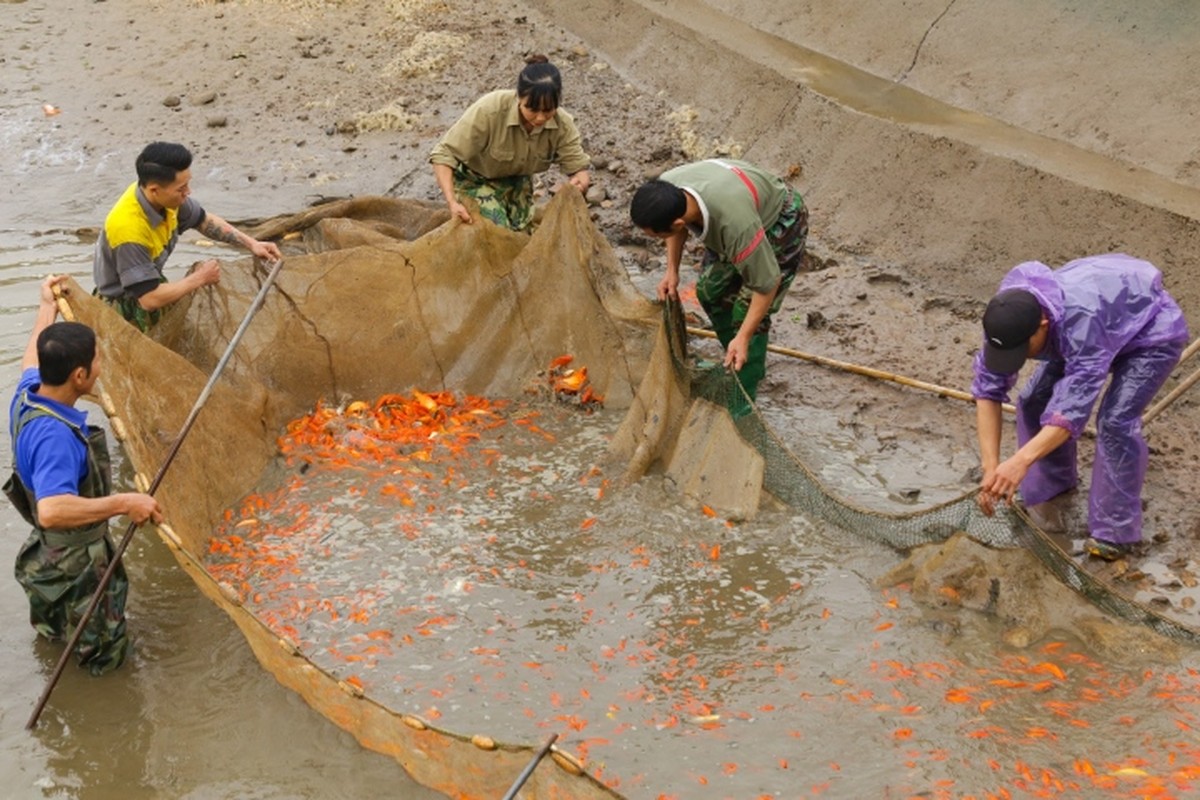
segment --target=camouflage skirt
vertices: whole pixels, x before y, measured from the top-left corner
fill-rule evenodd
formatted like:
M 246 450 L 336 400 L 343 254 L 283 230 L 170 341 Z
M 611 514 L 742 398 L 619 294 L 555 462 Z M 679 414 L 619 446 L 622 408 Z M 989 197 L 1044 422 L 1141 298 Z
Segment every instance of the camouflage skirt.
M 454 171 L 454 185 L 458 192 L 475 200 L 483 217 L 498 225 L 517 231 L 528 231 L 532 224 L 534 215 L 534 206 L 531 176 L 523 175 L 499 178 L 486 178 L 460 164 Z
M 107 535 L 85 544 L 52 547 L 36 530 L 26 540 L 16 559 L 15 577 L 24 589 L 29 601 L 31 623 L 38 634 L 52 641 L 64 641 L 72 635 L 114 554 L 114 548 Z M 77 646 L 76 652 L 80 665 L 88 668 L 92 674 L 99 675 L 116 668 L 126 659 L 130 643 L 126 633 L 125 607 L 129 585 L 123 565 L 118 565 L 98 606 L 89 620 Z

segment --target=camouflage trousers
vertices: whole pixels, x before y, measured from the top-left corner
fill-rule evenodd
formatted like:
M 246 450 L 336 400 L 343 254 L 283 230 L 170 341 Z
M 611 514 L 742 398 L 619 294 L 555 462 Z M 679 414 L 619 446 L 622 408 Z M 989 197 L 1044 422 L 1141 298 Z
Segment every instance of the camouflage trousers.
M 144 333 L 149 331 L 161 318 L 166 309 L 164 308 L 148 311 L 142 307 L 136 298 L 126 297 L 113 298 L 101 296 L 94 291 L 95 295 L 117 310 L 126 320 L 134 324 Z
M 71 636 L 88 605 L 114 553 L 114 547 L 106 535 L 88 544 L 52 546 L 35 530 L 25 542 L 16 558 L 15 575 L 29 599 L 31 624 L 38 634 L 52 641 L 63 641 Z M 118 565 L 97 608 L 88 622 L 76 648 L 78 662 L 96 676 L 115 669 L 123 663 L 129 651 L 129 641 L 126 631 L 125 608 L 129 585 L 123 565 Z
M 454 172 L 454 183 L 457 191 L 474 199 L 478 204 L 481 215 L 495 224 L 517 231 L 528 231 L 533 224 L 534 208 L 531 176 L 522 175 L 500 178 L 486 178 L 461 165 Z
M 786 294 L 802 267 L 808 228 L 808 212 L 799 193 L 792 191 L 777 220 L 766 232 L 766 237 L 774 253 L 781 272 L 779 285 L 769 310 L 756 329 L 750 343 L 747 361 L 737 375 L 751 400 L 755 398 L 758 384 L 765 375 L 767 343 L 772 317 L 780 308 Z M 696 285 L 697 298 L 711 321 L 714 331 L 722 345 L 727 347 L 746 318 L 753 293 L 743 282 L 742 276 L 735 266 L 713 251 L 707 250 L 702 265 L 702 271 Z M 745 412 L 741 407 L 733 409 L 736 414 Z

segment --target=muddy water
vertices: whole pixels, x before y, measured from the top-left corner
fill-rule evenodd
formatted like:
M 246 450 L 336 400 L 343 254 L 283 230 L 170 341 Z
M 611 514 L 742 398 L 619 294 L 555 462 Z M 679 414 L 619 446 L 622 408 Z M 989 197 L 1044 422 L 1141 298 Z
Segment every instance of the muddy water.
M 367 752 L 281 687 L 259 667 L 235 627 L 197 591 L 156 536 L 137 537 L 126 559 L 132 582 L 129 617 L 136 648 L 132 662 L 114 674 L 97 680 L 69 665 L 35 732 L 27 734 L 23 727 L 60 651 L 37 642 L 28 624 L 26 600 L 7 568 L 0 585 L 0 722 L 0 796 L 13 799 L 76 798 L 83 800 L 134 800 L 156 798 L 288 800 L 295 798 L 372 797 L 441 797 L 411 783 L 401 768 L 389 759 Z M 12 227 L 0 231 L 0 393 L 5 399 L 5 417 L 35 306 L 40 275 L 67 271 L 90 287 L 89 246 L 73 234 Z M 4 532 L 0 558 L 7 565 L 28 531 L 6 502 L 0 506 L 0 524 Z M 8 435 L 0 437 L 0 461 L 7 470 L 11 460 Z M 193 247 L 178 257 L 183 265 L 210 252 Z M 72 216 L 66 222 L 82 226 L 96 221 Z M 91 406 L 92 418 L 104 416 Z
M 556 550 L 552 542 L 526 543 L 524 556 L 548 579 L 556 565 L 577 570 L 543 598 L 512 582 L 466 592 L 478 575 L 440 579 L 428 592 L 461 615 L 508 608 L 502 639 L 547 653 L 538 659 L 508 655 L 504 665 L 458 628 L 445 637 L 412 636 L 437 651 L 390 654 L 401 680 L 386 687 L 392 701 L 451 725 L 534 742 L 551 730 L 562 734 L 564 748 L 587 753 L 592 769 L 632 798 L 985 796 L 1188 797 L 1200 760 L 1195 744 L 1196 658 L 1176 667 L 1100 663 L 1075 641 L 1047 641 L 1021 652 L 1005 648 L 992 622 L 915 607 L 904 591 L 881 592 L 872 581 L 896 563 L 895 555 L 871 541 L 776 511 L 757 526 L 729 531 L 650 484 L 635 495 L 641 514 L 670 521 L 647 552 L 632 554 L 633 523 L 605 534 L 621 548 L 602 561 L 600 523 Z M 133 585 L 129 618 L 138 647 L 133 662 L 113 676 L 93 680 L 70 668 L 34 735 L 22 727 L 58 652 L 38 645 L 25 622 L 25 600 L 11 578 L 0 579 L 0 678 L 7 688 L 0 706 L 0 795 L 17 799 L 434 797 L 410 783 L 392 761 L 366 752 L 262 672 L 234 627 L 197 592 L 156 538 L 143 537 L 127 556 Z M 109 197 L 83 196 L 106 183 L 84 171 L 85 160 L 68 147 L 33 151 L 19 169 L 53 167 L 45 195 L 65 202 L 6 197 L 0 205 L 0 396 L 7 397 L 15 381 L 41 274 L 66 271 L 90 286 L 89 245 L 68 231 L 96 223 Z M 818 437 L 804 419 L 771 418 L 822 458 L 821 475 L 877 508 L 917 487 L 928 501 L 952 491 L 966 464 L 940 462 L 917 441 L 900 442 L 893 464 L 863 459 L 855 443 L 827 424 Z M 6 552 L 13 553 L 26 532 L 14 513 L 0 505 Z M 175 259 L 181 265 L 213 251 L 189 245 Z M 459 567 L 505 555 L 477 548 Z M 453 685 L 431 679 L 450 664 L 460 671 Z M 0 435 L 0 464 L 9 460 L 7 438 Z
M 534 742 L 554 730 L 602 776 L 632 798 L 985 796 L 995 794 L 1098 797 L 1187 796 L 1200 766 L 1192 730 L 1199 691 L 1193 658 L 1179 667 L 1101 663 L 1076 641 L 1049 640 L 1023 652 L 1005 648 L 992 621 L 917 608 L 903 589 L 883 592 L 872 581 L 895 563 L 895 554 L 866 539 L 775 510 L 755 524 L 730 529 L 651 482 L 624 498 L 646 522 L 611 513 L 570 469 L 545 470 L 549 451 L 537 451 L 538 477 L 512 484 L 552 494 L 567 486 L 582 493 L 574 502 L 545 507 L 539 521 L 563 533 L 520 539 L 529 520 L 464 494 L 455 499 L 469 524 L 421 558 L 439 569 L 403 569 L 404 594 L 387 598 L 393 612 L 423 603 L 429 613 L 380 615 L 361 628 L 324 629 L 346 638 L 392 625 L 397 639 L 408 633 L 415 647 L 394 645 L 373 671 L 325 652 L 328 667 L 346 669 L 387 701 L 456 728 Z M 94 680 L 70 668 L 34 735 L 21 728 L 57 653 L 38 644 L 24 622 L 25 600 L 12 580 L 0 581 L 1 678 L 8 688 L 0 707 L 0 772 L 9 798 L 218 798 L 431 797 L 389 760 L 366 751 L 279 686 L 259 668 L 235 628 L 195 590 L 157 539 L 145 536 L 128 555 L 133 584 L 130 623 L 138 641 L 134 661 L 114 675 Z M 822 458 L 821 475 L 876 507 L 915 483 L 931 501 L 952 491 L 961 468 L 906 442 L 892 465 L 868 460 L 830 424 L 812 424 L 775 408 L 771 422 Z M 70 232 L 0 231 L 0 331 L 5 395 L 13 386 L 40 274 L 65 267 L 87 285 L 86 244 Z M 10 553 L 25 533 L 15 513 L 0 507 Z M 473 526 L 486 513 L 498 544 L 490 550 Z M 327 542 L 347 547 L 346 530 L 335 525 Z M 178 263 L 212 252 L 188 245 Z M 580 450 L 596 449 L 599 426 Z
M 555 522 L 563 541 L 512 538 L 526 520 L 488 514 L 511 529 L 492 552 L 475 536 L 455 553 L 432 553 L 446 569 L 404 572 L 411 598 L 457 615 L 454 629 L 431 613 L 412 622 L 437 636 L 412 635 L 424 651 L 394 647 L 385 666 L 400 679 L 377 686 L 390 701 L 456 727 L 536 742 L 551 730 L 629 797 L 950 797 L 999 793 L 1103 797 L 1187 795 L 1200 764 L 1192 733 L 1198 687 L 1195 658 L 1178 667 L 1100 663 L 1077 642 L 1052 640 L 1021 651 L 1006 648 L 991 621 L 917 608 L 903 590 L 881 591 L 872 582 L 896 562 L 892 552 L 860 537 L 775 510 L 755 525 L 729 529 L 650 482 L 631 497 L 641 518 L 660 520 L 651 537 L 627 517 L 606 521 L 592 487 Z M 369 753 L 275 684 L 257 665 L 234 627 L 201 597 L 157 540 L 146 536 L 131 550 L 131 626 L 139 642 L 129 667 L 100 680 L 69 669 L 35 735 L 21 729 L 56 652 L 38 645 L 24 622 L 24 599 L 12 580 L 0 581 L 0 614 L 4 615 L 0 676 L 8 688 L 0 707 L 0 770 L 8 798 L 214 798 L 429 797 L 387 759 Z M 5 393 L 12 389 L 40 274 L 65 267 L 87 284 L 86 245 L 72 234 L 9 229 L 0 233 L 0 335 Z M 952 491 L 958 463 L 905 472 L 901 462 L 936 462 L 907 443 L 893 466 L 866 463 L 831 425 L 810 426 L 775 411 L 772 421 L 827 457 L 822 474 L 879 505 L 905 481 L 918 483 L 933 497 Z M 0 507 L 10 553 L 24 534 L 16 514 Z M 477 638 L 468 623 L 474 613 L 498 628 Z M 464 495 L 462 519 L 477 520 L 483 507 Z M 504 573 L 519 549 L 528 571 Z M 479 578 L 494 568 L 507 579 L 484 587 Z M 179 263 L 209 252 L 189 245 Z
M 993 622 L 918 609 L 904 590 L 880 591 L 873 581 L 894 560 L 890 552 L 855 535 L 779 509 L 766 510 L 753 523 L 727 524 L 650 476 L 629 489 L 613 488 L 592 469 L 619 417 L 511 407 L 477 439 L 455 441 L 421 422 L 421 442 L 379 459 L 378 425 L 352 411 L 320 423 L 331 434 L 312 449 L 293 449 L 218 532 L 209 567 L 280 633 L 294 639 L 316 663 L 391 707 L 421 716 L 453 730 L 533 742 L 554 731 L 611 786 L 634 798 L 1031 796 L 1046 791 L 1092 797 L 1139 796 L 1161 785 L 1181 796 L 1200 772 L 1200 754 L 1188 735 L 1200 683 L 1192 672 L 1146 665 L 1101 663 L 1076 641 L 1053 639 L 1024 651 L 1006 648 Z M 807 425 L 813 451 L 826 450 L 824 473 L 875 505 L 895 494 L 893 463 L 867 468 L 846 442 L 823 441 L 822 424 Z M 955 490 L 949 466 L 903 473 L 934 497 Z M 781 431 L 806 429 L 777 409 L 771 414 Z M 895 460 L 932 460 L 909 447 Z
M 512 675 L 527 673 L 541 703 L 562 705 L 548 720 L 574 751 L 588 744 L 592 767 L 632 797 L 961 797 L 966 796 L 1183 797 L 1191 795 L 1196 766 L 1194 657 L 1175 669 L 1099 663 L 1075 642 L 1044 642 L 1025 652 L 1006 649 L 988 621 L 915 608 L 903 591 L 883 593 L 871 581 L 896 561 L 882 546 L 802 519 L 779 519 L 777 527 L 761 532 L 754 552 L 705 553 L 694 576 L 663 586 L 663 592 L 710 602 L 680 619 L 679 631 L 708 626 L 690 649 L 703 663 L 666 666 L 655 678 L 654 701 L 632 687 L 595 720 L 577 712 L 595 677 L 590 665 L 561 666 L 552 684 L 521 660 Z M 148 536 L 131 550 L 131 627 L 138 640 L 135 660 L 116 675 L 94 681 L 70 669 L 35 735 L 21 729 L 57 653 L 38 646 L 24 621 L 25 602 L 12 579 L 0 575 L 0 678 L 6 687 L 0 710 L 0 796 L 16 798 L 231 798 L 426 797 L 390 761 L 367 753 L 277 685 L 257 666 L 237 631 L 199 595 L 160 544 Z M 95 224 L 128 174 L 128 157 L 86 152 L 79 140 L 39 133 L 41 95 L 30 90 L 29 103 L 8 105 L 0 131 L 7 188 L 0 189 L 0 397 L 13 386 L 41 273 L 70 271 L 88 286 L 87 247 L 70 235 L 48 231 Z M 948 465 L 945 476 L 919 444 L 903 442 L 901 454 L 921 471 L 862 460 L 853 441 L 832 432 L 824 443 L 801 421 L 790 423 L 812 452 L 828 452 L 821 475 L 881 503 L 897 490 L 924 487 L 922 499 L 947 489 L 962 465 Z M 853 105 L 856 93 L 870 99 L 863 111 L 917 125 L 938 125 L 944 109 L 925 109 L 897 91 L 900 105 L 884 105 L 852 74 L 839 86 L 837 68 L 805 63 L 795 50 L 778 54 L 725 19 L 705 32 L 716 39 L 728 32 L 792 68 L 822 91 Z M 799 579 L 778 592 L 788 599 L 762 632 L 783 643 L 764 655 L 758 641 L 722 633 L 732 601 L 744 601 L 770 569 Z M 442 703 L 426 680 L 417 709 L 458 715 L 469 728 L 495 722 L 461 716 L 481 710 L 455 696 Z M 621 585 L 611 584 L 605 624 L 569 631 L 609 638 L 624 625 Z M 232 192 L 213 207 L 227 217 L 289 209 L 284 202 L 250 206 L 250 193 Z M 649 703 L 673 704 L 683 688 L 708 693 L 709 713 L 655 713 Z M 640 775 L 612 768 L 642 741 L 655 757 Z M 0 504 L 6 553 L 14 552 L 25 531 L 16 515 Z M 645 510 L 683 515 L 684 511 L 647 492 Z M 1158 200 L 1151 184 L 1142 197 L 1183 209 L 1188 199 Z M 701 26 L 695 3 L 674 4 Z M 7 438 L 0 435 L 0 464 L 8 459 Z M 690 511 L 696 529 L 710 524 Z M 208 254 L 194 249 L 175 262 Z M 430 671 L 417 669 L 411 687 Z

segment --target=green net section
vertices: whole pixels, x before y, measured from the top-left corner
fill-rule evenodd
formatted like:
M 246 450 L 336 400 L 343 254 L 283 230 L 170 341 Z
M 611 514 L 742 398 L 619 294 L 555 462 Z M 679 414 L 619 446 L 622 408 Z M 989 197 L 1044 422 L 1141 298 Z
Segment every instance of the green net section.
M 686 325 L 682 308 L 675 302 L 663 307 L 674 368 L 688 377 L 693 397 L 700 397 L 727 408 L 748 409 L 734 421 L 741 436 L 765 459 L 763 488 L 783 502 L 811 516 L 901 550 L 945 540 L 959 531 L 986 545 L 998 548 L 1022 547 L 1028 549 L 1057 579 L 1107 613 L 1124 621 L 1144 625 L 1159 634 L 1175 640 L 1200 645 L 1200 631 L 1125 596 L 1107 582 L 1092 575 L 1020 510 L 1005 507 L 989 518 L 978 508 L 974 490 L 935 506 L 899 513 L 890 513 L 858 506 L 833 494 L 801 460 L 795 456 L 764 419 L 737 379 L 720 366 L 700 368 L 688 357 Z

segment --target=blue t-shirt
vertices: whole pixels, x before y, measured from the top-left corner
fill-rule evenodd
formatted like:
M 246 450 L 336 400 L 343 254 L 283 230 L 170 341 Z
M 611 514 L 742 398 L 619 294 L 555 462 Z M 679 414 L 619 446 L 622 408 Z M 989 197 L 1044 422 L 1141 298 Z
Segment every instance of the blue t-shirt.
M 37 500 L 64 494 L 77 495 L 88 468 L 86 444 L 63 421 L 47 416 L 40 416 L 27 423 L 13 445 L 16 468 L 21 480 Z M 41 385 L 40 371 L 34 367 L 23 371 L 10 407 L 10 434 L 15 428 L 15 422 L 20 411 L 22 393 L 28 390 L 30 402 L 48 409 L 79 427 L 86 438 L 88 431 L 85 412 L 35 394 Z

